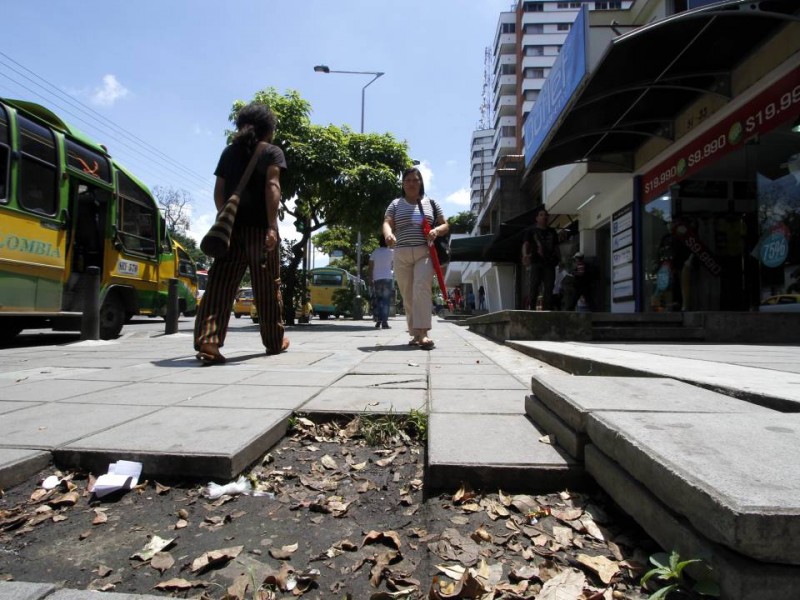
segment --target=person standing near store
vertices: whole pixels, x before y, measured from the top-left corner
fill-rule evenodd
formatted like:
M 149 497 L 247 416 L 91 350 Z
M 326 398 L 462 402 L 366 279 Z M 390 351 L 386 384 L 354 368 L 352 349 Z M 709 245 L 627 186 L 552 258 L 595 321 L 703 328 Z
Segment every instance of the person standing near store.
M 240 110 L 236 117 L 236 132 L 231 143 L 223 151 L 215 171 L 216 179 L 214 194 L 215 205 L 219 211 L 238 185 L 254 152 L 261 151 L 254 171 L 242 193 L 231 236 L 230 247 L 225 255 L 215 260 L 209 271 L 208 284 L 196 316 L 194 334 L 194 347 L 198 353 L 196 357 L 205 364 L 220 364 L 226 362 L 219 350 L 224 344 L 235 294 L 246 269 L 250 268 L 255 303 L 258 311 L 261 338 L 268 354 L 276 354 L 288 349 L 289 341 L 284 335 L 279 273 L 279 260 L 278 211 L 281 193 L 280 174 L 287 168 L 283 151 L 272 143 L 277 120 L 274 114 L 263 104 L 251 103 Z M 257 150 L 259 142 L 266 142 L 265 150 Z
M 449 228 L 439 204 L 425 195 L 422 174 L 417 168 L 409 168 L 402 173 L 402 196 L 392 201 L 386 210 L 382 230 L 387 246 L 394 249 L 394 271 L 403 300 L 409 334 L 413 337 L 409 343 L 427 350 L 434 348 L 434 341 L 427 336 L 432 324 L 432 290 L 433 266 L 429 246 L 439 235 L 447 235 Z M 428 221 L 431 228 L 427 235 L 423 234 L 422 222 L 423 218 Z
M 385 239 L 380 235 L 379 246 L 370 255 L 368 267 L 368 276 L 373 288 L 373 292 L 375 300 L 375 328 L 390 329 L 388 322 L 390 300 L 394 285 L 393 272 L 393 250 L 387 247 Z
M 480 285 L 478 291 L 478 310 L 486 310 L 486 298 L 484 286 Z
M 548 226 L 547 222 L 548 214 L 544 206 L 540 206 L 535 213 L 535 225 L 526 231 L 522 247 L 522 264 L 530 267 L 530 309 L 535 310 L 538 297 L 541 289 L 542 299 L 542 310 L 553 310 L 553 291 L 555 276 L 555 268 L 560 262 L 559 240 L 556 230 Z

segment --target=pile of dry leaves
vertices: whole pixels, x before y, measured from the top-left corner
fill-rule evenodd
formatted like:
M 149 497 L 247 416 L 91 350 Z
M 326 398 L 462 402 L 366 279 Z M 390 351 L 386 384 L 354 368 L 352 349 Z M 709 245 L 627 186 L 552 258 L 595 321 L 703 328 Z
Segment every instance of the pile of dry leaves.
M 303 418 L 296 420 L 291 434 L 236 483 L 237 493 L 215 496 L 208 487 L 199 484 L 142 482 L 134 491 L 98 501 L 91 492 L 92 476 L 60 472 L 61 484 L 47 492 L 37 485 L 48 473 L 6 492 L 0 500 L 0 580 L 53 582 L 65 587 L 219 600 L 266 600 L 299 596 L 324 599 L 469 599 L 608 600 L 614 598 L 644 598 L 637 583 L 653 546 L 625 517 L 604 506 L 600 494 L 589 495 L 567 492 L 545 495 L 475 493 L 466 484 L 453 494 L 424 497 L 424 443 L 411 438 L 402 427 L 387 427 L 382 446 L 365 444 L 363 419 L 318 424 Z

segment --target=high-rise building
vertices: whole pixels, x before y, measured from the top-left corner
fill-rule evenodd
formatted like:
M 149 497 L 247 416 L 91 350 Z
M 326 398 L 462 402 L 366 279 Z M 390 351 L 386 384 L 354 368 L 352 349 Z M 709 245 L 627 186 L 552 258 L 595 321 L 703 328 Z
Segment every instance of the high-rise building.
M 581 7 L 588 4 L 589 10 L 617 10 L 630 7 L 632 0 L 593 2 L 542 0 L 519 1 L 508 11 L 500 13 L 491 47 L 488 119 L 492 129 L 481 128 L 473 133 L 471 149 L 471 210 L 477 217 L 476 233 L 489 234 L 495 232 L 500 223 L 521 213 L 530 208 L 520 196 L 516 201 L 500 180 L 507 177 L 517 178 L 522 165 L 520 158 L 523 146 L 523 125 L 537 98 Z M 476 288 L 481 284 L 478 273 L 486 274 L 488 265 L 475 264 L 473 268 L 468 267 L 460 274 L 462 278 L 475 280 L 472 285 Z M 503 299 L 502 306 L 513 307 L 513 298 Z M 483 114 L 481 121 L 485 124 L 487 115 Z M 502 208 L 498 199 L 503 198 Z

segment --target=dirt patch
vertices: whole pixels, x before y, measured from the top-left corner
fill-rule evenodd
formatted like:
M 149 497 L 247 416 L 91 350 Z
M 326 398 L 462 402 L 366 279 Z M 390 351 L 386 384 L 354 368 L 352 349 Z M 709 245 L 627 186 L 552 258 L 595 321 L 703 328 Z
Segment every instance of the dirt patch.
M 205 485 L 150 481 L 115 498 L 98 500 L 89 491 L 94 478 L 82 473 L 62 473 L 66 478 L 57 489 L 44 493 L 39 484 L 52 470 L 8 491 L 0 499 L 0 580 L 47 582 L 70 588 L 210 599 L 335 598 L 375 599 L 402 598 L 543 598 L 576 599 L 644 598 L 637 583 L 648 555 L 658 549 L 627 517 L 616 512 L 601 493 L 580 494 L 567 491 L 546 495 L 475 493 L 466 487 L 426 499 L 424 492 L 424 443 L 410 437 L 424 432 L 424 422 L 405 421 L 398 427 L 356 420 L 318 424 L 298 418 L 290 434 L 245 475 L 251 492 L 209 499 Z

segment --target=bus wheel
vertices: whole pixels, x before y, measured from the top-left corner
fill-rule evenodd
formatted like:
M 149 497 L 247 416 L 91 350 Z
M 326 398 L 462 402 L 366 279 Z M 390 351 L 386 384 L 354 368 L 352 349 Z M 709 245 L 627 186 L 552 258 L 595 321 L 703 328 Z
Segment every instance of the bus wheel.
M 104 340 L 114 339 L 119 336 L 124 323 L 126 315 L 122 302 L 117 294 L 112 293 L 107 296 L 100 310 L 100 338 Z
M 326 320 L 329 318 L 330 314 L 326 312 L 320 312 L 318 316 L 319 316 L 320 320 Z

